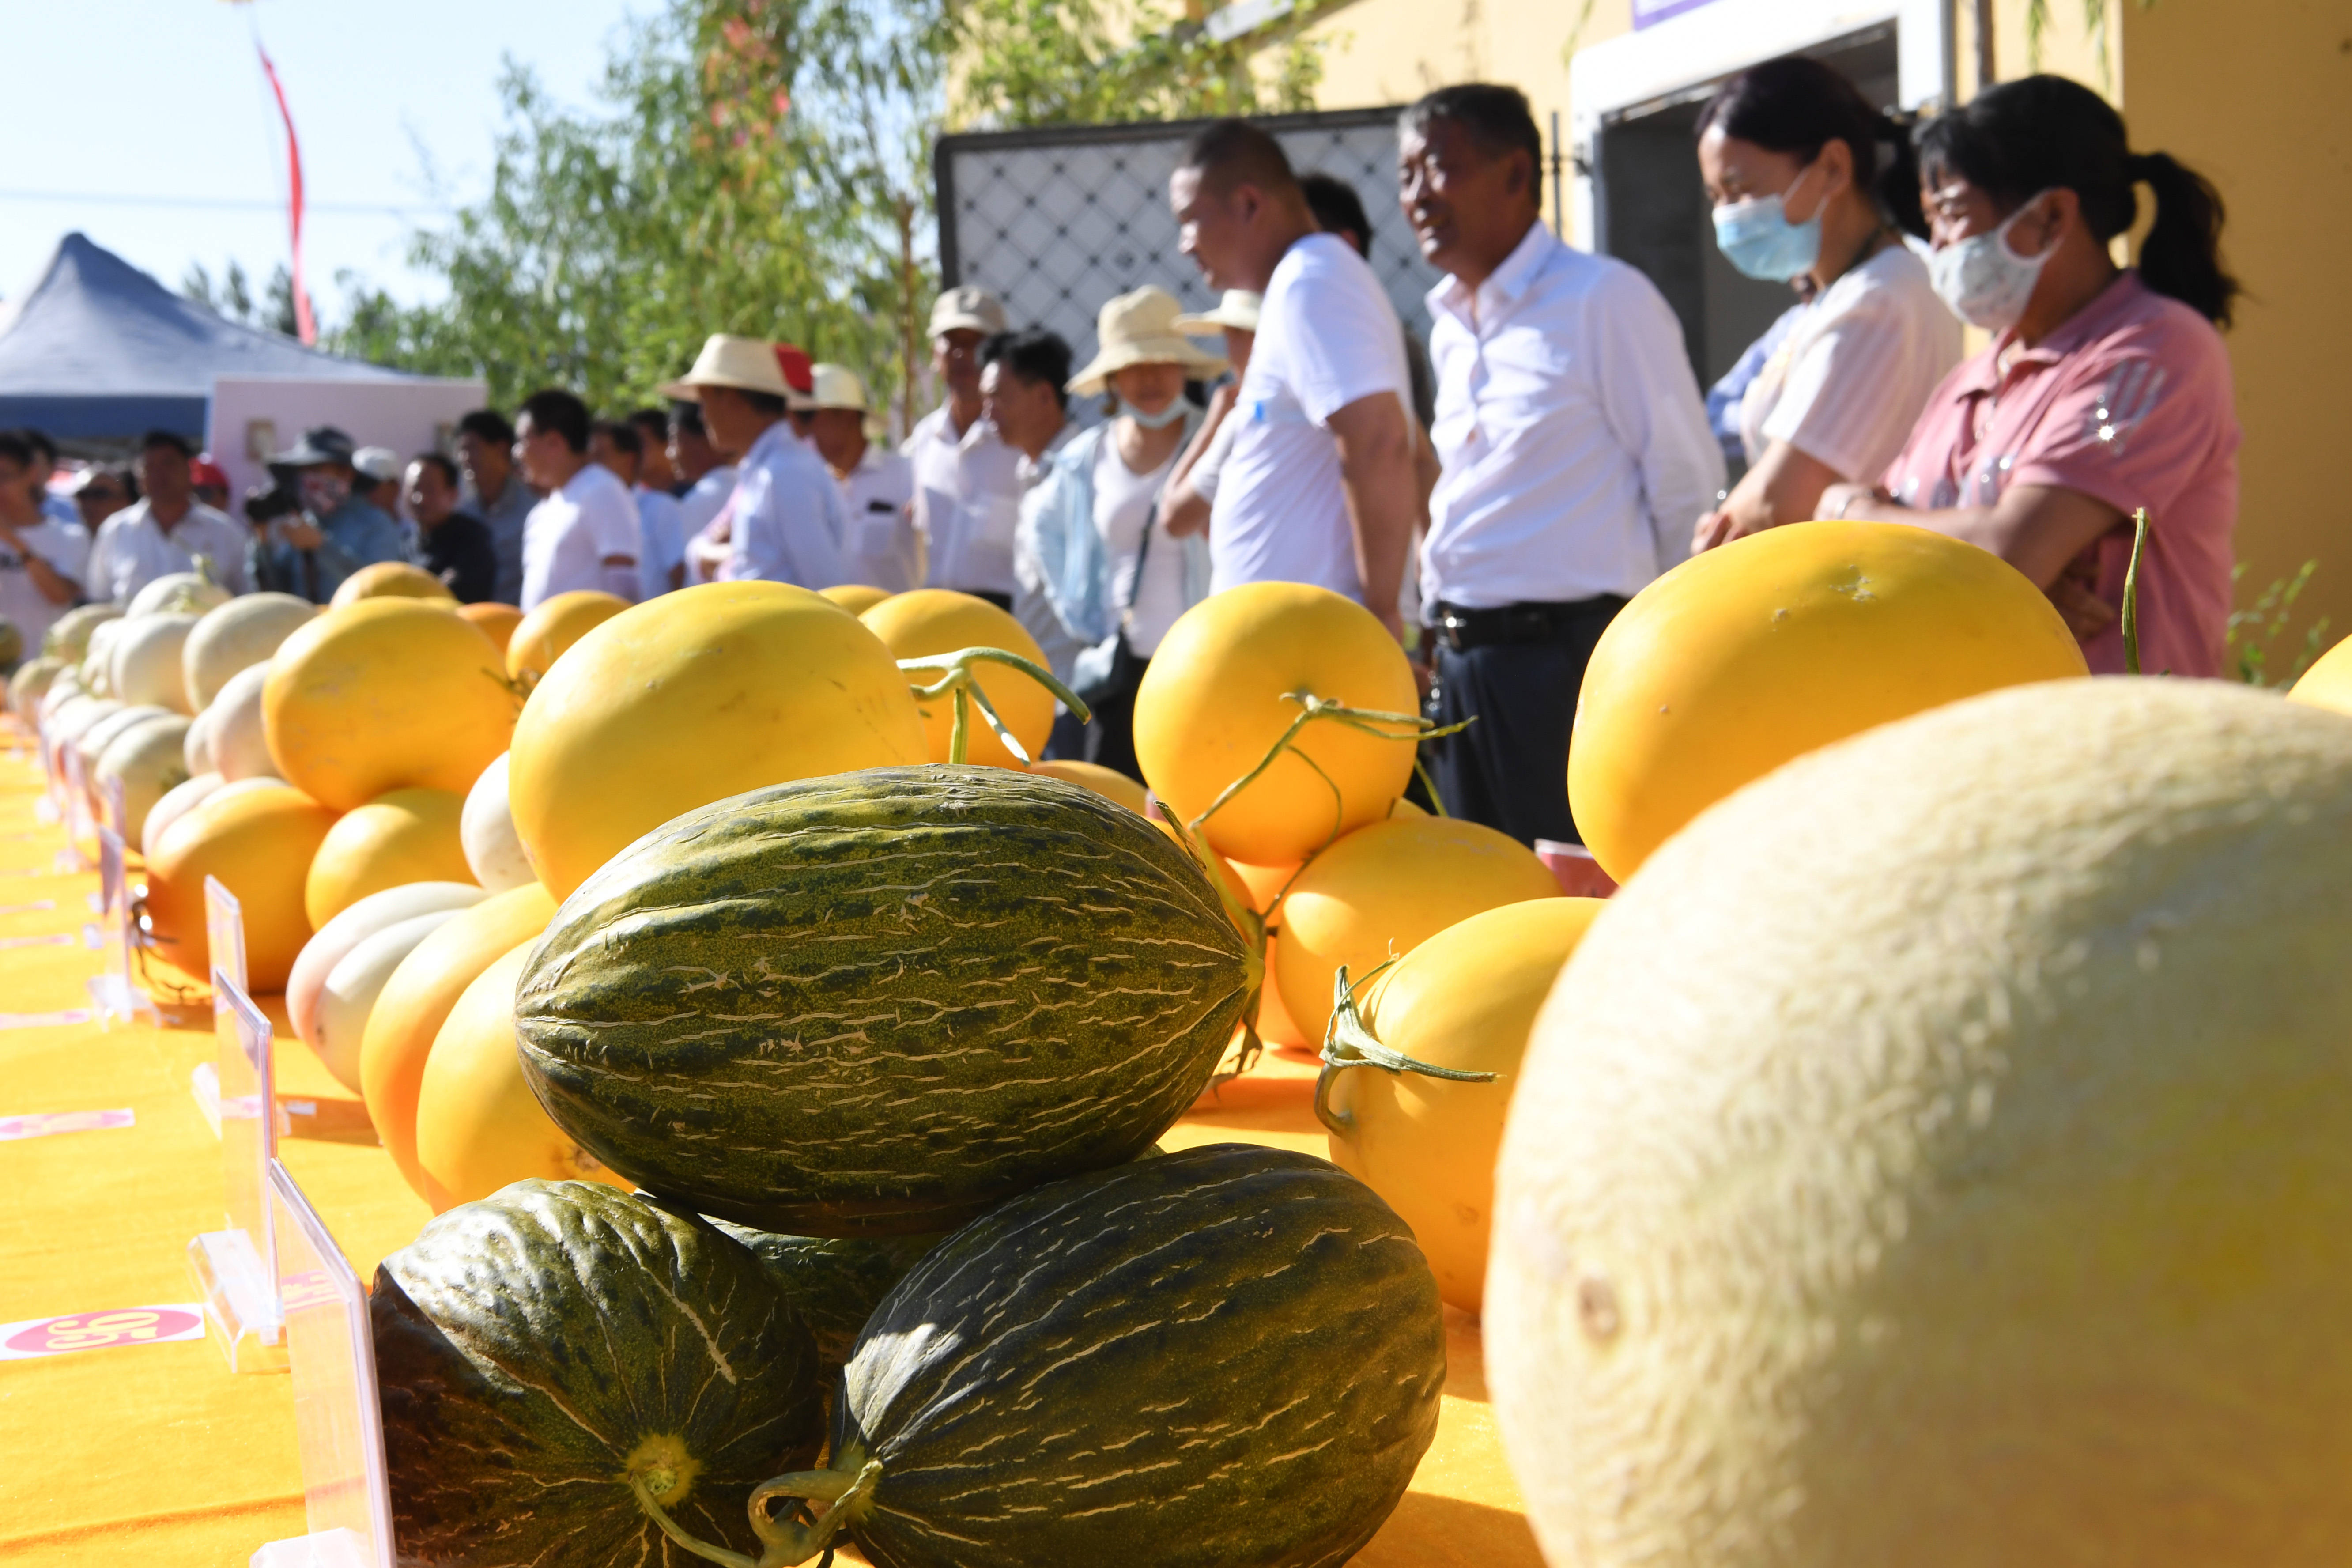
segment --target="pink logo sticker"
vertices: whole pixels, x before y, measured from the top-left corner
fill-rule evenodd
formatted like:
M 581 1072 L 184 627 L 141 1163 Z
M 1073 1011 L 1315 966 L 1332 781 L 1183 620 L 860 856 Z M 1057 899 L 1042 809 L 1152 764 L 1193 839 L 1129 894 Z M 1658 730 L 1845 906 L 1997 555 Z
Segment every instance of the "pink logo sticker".
M 201 1338 L 205 1331 L 201 1307 L 192 1304 L 140 1307 L 68 1315 L 0 1325 L 0 1360 L 37 1358 L 128 1344 L 169 1342 Z
M 128 1128 L 135 1125 L 134 1112 L 129 1109 L 31 1114 L 0 1117 L 0 1141 L 11 1141 L 86 1131 Z

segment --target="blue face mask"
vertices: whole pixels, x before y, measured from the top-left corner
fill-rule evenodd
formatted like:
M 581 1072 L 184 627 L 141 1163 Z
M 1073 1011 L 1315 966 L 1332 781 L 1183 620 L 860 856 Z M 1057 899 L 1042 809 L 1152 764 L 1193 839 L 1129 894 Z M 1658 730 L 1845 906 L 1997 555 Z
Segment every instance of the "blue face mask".
M 1118 400 L 1118 413 L 1144 428 L 1163 429 L 1185 417 L 1185 399 L 1180 395 L 1156 414 L 1147 414 L 1122 397 Z
M 1753 279 L 1785 282 L 1811 270 L 1819 260 L 1822 233 L 1820 214 L 1801 224 L 1791 224 L 1785 215 L 1785 194 L 1749 198 L 1713 209 L 1713 219 L 1718 249 L 1737 270 Z

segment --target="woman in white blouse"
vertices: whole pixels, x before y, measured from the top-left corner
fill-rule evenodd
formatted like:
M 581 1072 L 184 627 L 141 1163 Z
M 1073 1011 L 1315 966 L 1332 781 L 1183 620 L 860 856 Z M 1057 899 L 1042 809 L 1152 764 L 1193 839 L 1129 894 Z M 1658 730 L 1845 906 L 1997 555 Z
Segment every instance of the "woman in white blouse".
M 1141 670 L 1175 619 L 1208 593 L 1208 561 L 1203 539 L 1171 537 L 1158 521 L 1158 504 L 1171 470 L 1201 421 L 1201 413 L 1184 395 L 1186 381 L 1205 379 L 1225 369 L 1225 361 L 1195 346 L 1176 328 L 1181 304 L 1165 290 L 1150 285 L 1111 300 L 1098 313 L 1098 353 L 1066 385 L 1072 395 L 1107 395 L 1109 420 L 1072 438 L 1048 459 L 1047 474 L 1024 499 L 1015 553 L 1015 612 L 1036 637 L 1058 673 L 1089 697 L 1095 718 L 1083 732 L 1083 759 L 1137 775 L 1132 739 L 1132 698 Z M 1123 642 L 1128 658 L 1116 659 L 1114 638 Z
M 1825 489 L 1839 482 L 1874 483 L 1901 448 L 1933 390 L 1961 356 L 1960 325 L 1933 291 L 1927 267 L 1905 238 L 1927 234 L 1911 142 L 1906 129 L 1865 101 L 1848 79 L 1814 58 L 1785 56 L 1728 78 L 1699 116 L 1698 158 L 1713 208 L 1717 242 L 1727 260 L 1748 276 L 1788 282 L 1807 299 L 1782 342 L 1749 385 L 1740 409 L 1741 437 L 1750 467 L 1719 508 L 1698 519 L 1693 549 L 1703 550 L 1769 527 L 1813 518 Z

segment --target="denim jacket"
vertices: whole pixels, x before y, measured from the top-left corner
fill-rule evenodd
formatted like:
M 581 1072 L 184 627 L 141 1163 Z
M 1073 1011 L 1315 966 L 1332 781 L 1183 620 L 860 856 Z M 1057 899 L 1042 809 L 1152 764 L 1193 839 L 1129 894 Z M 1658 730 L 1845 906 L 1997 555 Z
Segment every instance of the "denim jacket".
M 266 535 L 257 538 L 251 549 L 256 586 L 295 595 L 324 605 L 345 579 L 364 565 L 404 560 L 408 554 L 398 523 L 363 499 L 354 494 L 316 525 L 326 537 L 315 550 L 304 551 Z
M 1043 648 L 1056 677 L 1069 680 L 1077 654 L 1118 631 L 1123 608 L 1114 596 L 1115 564 L 1094 521 L 1093 470 L 1102 442 L 1111 437 L 1109 422 L 1080 433 L 1049 458 L 1045 475 L 1023 500 L 1015 551 L 1025 565 L 1014 611 Z M 1155 515 L 1152 550 L 1178 549 L 1182 558 L 1184 602 L 1188 607 L 1207 596 L 1211 572 L 1207 538 L 1198 534 L 1178 539 L 1159 532 Z M 1204 416 L 1187 405 L 1180 452 L 1190 443 Z

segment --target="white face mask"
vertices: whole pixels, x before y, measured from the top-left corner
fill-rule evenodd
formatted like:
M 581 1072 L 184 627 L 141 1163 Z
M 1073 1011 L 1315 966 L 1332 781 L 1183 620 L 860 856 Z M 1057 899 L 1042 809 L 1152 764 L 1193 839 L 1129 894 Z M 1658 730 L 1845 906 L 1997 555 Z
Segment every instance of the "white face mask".
M 1161 429 L 1174 424 L 1185 416 L 1185 399 L 1180 395 L 1157 413 L 1148 413 L 1121 396 L 1118 400 L 1118 413 L 1144 428 Z
M 1928 259 L 1932 287 L 1952 312 L 1969 324 L 1996 333 L 2014 326 L 2024 311 L 2042 272 L 2057 247 L 2053 242 L 2034 257 L 2019 256 L 2005 241 L 2010 229 L 2032 207 L 2030 201 L 1991 231 L 1956 241 L 1932 252 Z

